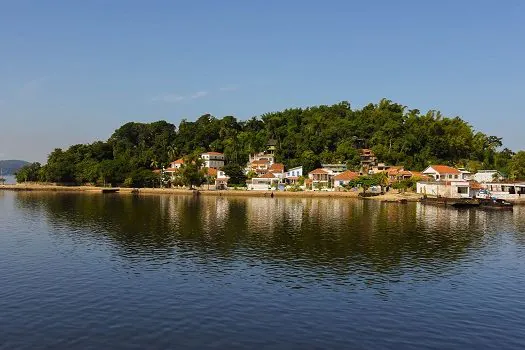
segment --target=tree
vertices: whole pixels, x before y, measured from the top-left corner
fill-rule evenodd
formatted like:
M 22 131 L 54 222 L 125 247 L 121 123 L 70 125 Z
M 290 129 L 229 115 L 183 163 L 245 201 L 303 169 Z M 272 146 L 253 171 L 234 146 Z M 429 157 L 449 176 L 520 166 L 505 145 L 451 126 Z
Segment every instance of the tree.
M 184 163 L 180 169 L 180 175 L 182 183 L 190 189 L 200 186 L 201 184 L 205 182 L 205 171 L 202 167 L 203 163 L 199 156 L 199 152 L 195 152 L 192 154 L 184 157 Z
M 24 166 L 17 171 L 15 175 L 16 180 L 20 183 L 23 182 L 34 182 L 39 181 L 40 174 L 41 164 L 37 162 L 36 162 Z
M 377 186 L 379 183 L 377 178 L 372 175 L 368 175 L 364 176 L 360 176 L 354 180 L 350 181 L 348 186 L 352 188 L 357 187 L 362 187 L 363 189 L 363 194 L 365 194 L 368 189 L 373 186 Z
M 525 151 L 518 151 L 512 158 L 509 163 L 509 177 L 514 180 L 521 179 L 525 179 Z
M 230 185 L 234 185 L 245 186 L 246 182 L 246 176 L 243 169 L 240 165 L 231 163 L 224 166 L 223 170 L 228 177 L 229 177 L 228 184 Z

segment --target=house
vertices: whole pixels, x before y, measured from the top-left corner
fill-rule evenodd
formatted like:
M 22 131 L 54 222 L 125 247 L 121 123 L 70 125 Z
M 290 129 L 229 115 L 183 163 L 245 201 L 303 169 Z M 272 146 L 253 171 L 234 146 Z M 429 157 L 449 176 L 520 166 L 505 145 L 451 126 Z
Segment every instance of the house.
M 295 167 L 288 170 L 285 174 L 285 181 L 289 184 L 296 184 L 298 181 L 300 179 L 298 178 L 303 176 L 303 170 L 302 166 L 298 166 L 300 167 Z
M 496 170 L 479 170 L 479 171 L 472 175 L 472 179 L 480 183 L 486 183 L 498 181 L 501 181 L 505 179 L 504 175 L 500 172 Z
M 334 176 L 333 179 L 334 188 L 342 187 L 348 185 L 350 181 L 355 180 L 359 175 L 358 173 L 348 170 Z
M 247 168 L 246 169 L 246 173 L 248 173 L 251 171 L 253 171 L 259 174 L 262 174 L 267 173 L 273 163 L 265 159 L 258 159 L 249 163 Z
M 459 179 L 459 175 L 457 180 L 448 181 L 448 180 L 424 181 L 417 182 L 416 187 L 416 192 L 423 195 L 428 196 L 440 197 L 455 198 L 470 198 L 474 197 L 478 188 L 473 186 L 469 181 Z M 441 173 L 447 175 L 449 173 Z
M 463 180 L 463 174 L 457 169 L 449 166 L 443 165 L 430 165 L 421 173 L 430 177 L 436 181 L 442 181 Z
M 331 170 L 322 168 L 318 168 L 308 173 L 308 179 L 311 181 L 308 181 L 312 189 L 321 188 L 327 188 L 331 187 L 332 182 L 333 178 L 336 174 L 334 174 Z
M 274 176 L 280 179 L 284 179 L 285 175 L 285 168 L 284 164 L 280 163 L 274 163 L 269 167 L 268 172 L 272 173 Z
M 221 170 L 217 170 L 217 175 L 215 181 L 215 189 L 220 190 L 226 189 L 228 184 L 229 177 L 225 174 L 225 172 Z
M 279 184 L 280 180 L 280 179 L 273 174 L 269 172 L 261 176 L 254 178 L 252 178 L 251 183 L 248 184 L 248 190 L 268 190 Z
M 170 163 L 170 167 L 168 168 L 179 169 L 180 169 L 184 162 L 183 158 L 180 158 Z
M 373 174 L 375 174 L 383 172 L 387 172 L 391 169 L 400 169 L 403 167 L 399 166 L 393 166 L 387 165 L 384 163 L 379 163 L 375 165 L 372 165 L 368 173 Z
M 347 170 L 347 168 L 346 164 L 340 163 L 336 164 L 322 164 L 322 168 L 329 170 L 330 170 L 335 173 L 339 173 L 343 172 Z
M 169 175 L 172 181 L 176 178 L 180 170 L 180 169 L 184 163 L 184 160 L 181 158 L 171 162 L 169 167 L 162 170 L 162 172 Z
M 260 153 L 250 154 L 249 157 L 249 163 L 252 163 L 258 161 L 265 161 L 269 163 L 269 165 L 273 164 L 275 159 L 273 154 L 272 154 L 265 152 L 258 152 Z
M 483 184 L 486 190 L 488 190 L 491 196 L 498 198 L 505 199 L 516 199 L 525 197 L 525 182 L 512 182 L 489 182 Z
M 203 166 L 207 168 L 212 168 L 219 169 L 223 167 L 224 167 L 225 162 L 225 158 L 223 153 L 215 152 L 205 152 L 207 153 L 202 153 L 201 156 L 200 156 L 204 163 Z
M 361 163 L 361 167 L 360 174 L 365 175 L 363 174 L 368 174 L 372 167 L 373 166 L 377 164 L 377 158 L 374 153 L 371 149 L 361 149 L 360 152 Z
M 277 140 L 273 139 L 269 139 L 266 145 L 267 149 L 267 152 L 265 153 L 269 154 L 274 155 L 278 144 Z
M 302 166 L 300 166 L 298 167 L 291 168 L 286 172 L 285 177 L 287 178 L 294 177 L 298 177 L 296 178 L 303 176 L 303 170 Z

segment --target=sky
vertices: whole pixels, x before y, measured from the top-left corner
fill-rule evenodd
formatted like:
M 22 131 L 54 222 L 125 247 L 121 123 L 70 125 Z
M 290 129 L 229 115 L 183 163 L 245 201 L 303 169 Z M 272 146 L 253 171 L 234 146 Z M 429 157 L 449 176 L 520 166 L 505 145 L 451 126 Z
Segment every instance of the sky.
M 147 122 L 165 120 L 177 124 L 183 118 L 194 120 L 205 112 L 220 117 L 230 114 L 242 119 L 281 109 L 349 101 L 355 109 L 384 98 L 423 111 L 435 108 L 447 116 L 461 116 L 479 131 L 503 137 L 504 145 L 514 150 L 525 149 L 523 101 L 525 96 L 525 1 L 449 0 L 432 1 L 268 0 L 189 0 L 185 1 L 127 0 L 68 0 L 58 1 L 0 0 L 0 159 L 20 159 L 43 162 L 54 148 L 107 139 L 117 127 L 129 121 Z

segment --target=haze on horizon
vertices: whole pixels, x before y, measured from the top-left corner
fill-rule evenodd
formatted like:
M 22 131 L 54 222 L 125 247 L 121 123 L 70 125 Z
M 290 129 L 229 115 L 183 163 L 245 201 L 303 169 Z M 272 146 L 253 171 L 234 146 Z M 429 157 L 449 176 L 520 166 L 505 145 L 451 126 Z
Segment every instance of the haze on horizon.
M 177 125 L 182 118 L 193 120 L 206 112 L 218 116 L 233 115 L 240 119 L 292 107 L 337 103 L 347 99 L 355 108 L 385 98 L 422 111 L 437 109 L 447 116 L 460 116 L 480 131 L 503 138 L 504 145 L 514 150 L 524 149 L 522 101 L 525 93 L 524 3 L 517 0 L 499 2 L 487 1 L 393 2 L 385 0 L 362 3 L 343 1 L 203 1 L 180 2 L 168 1 L 101 1 L 77 2 L 52 0 L 44 2 L 28 1 L 0 1 L 0 43 L 3 54 L 0 60 L 0 159 L 20 159 L 43 162 L 54 148 L 106 139 L 124 122 L 166 120 Z

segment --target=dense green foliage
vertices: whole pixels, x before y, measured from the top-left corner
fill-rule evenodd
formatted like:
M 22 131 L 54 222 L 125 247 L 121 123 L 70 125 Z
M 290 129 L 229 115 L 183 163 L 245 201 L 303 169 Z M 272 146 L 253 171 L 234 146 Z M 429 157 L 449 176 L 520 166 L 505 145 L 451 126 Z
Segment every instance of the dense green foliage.
M 15 175 L 17 182 L 38 182 L 41 176 L 41 167 L 40 163 L 36 162 L 35 163 L 31 163 L 24 166 L 17 170 L 16 174 Z
M 404 165 L 406 169 L 421 170 L 430 164 L 441 163 L 469 168 L 475 170 L 479 168 L 496 169 L 509 174 L 513 152 L 507 149 L 501 150 L 501 138 L 477 132 L 467 123 L 458 117 L 446 118 L 435 110 L 424 114 L 415 109 L 410 110 L 399 104 L 383 99 L 377 104 L 370 104 L 361 109 L 352 109 L 349 103 L 343 102 L 330 106 L 288 109 L 280 112 L 268 113 L 242 122 L 231 116 L 220 119 L 205 114 L 193 122 L 182 120 L 178 127 L 165 121 L 147 124 L 130 122 L 121 127 L 105 142 L 72 146 L 67 150 L 56 149 L 49 156 L 48 162 L 40 172 L 40 181 L 57 182 L 149 186 L 155 184 L 155 179 L 145 175 L 147 170 L 159 168 L 180 157 L 205 151 L 223 152 L 229 163 L 244 166 L 250 153 L 264 150 L 268 139 L 277 139 L 276 161 L 282 162 L 288 167 L 303 165 L 305 173 L 325 163 L 345 162 L 352 168 L 357 168 L 359 163 L 359 148 L 372 148 L 381 162 Z M 513 174 L 520 177 L 524 176 L 519 167 L 512 168 Z M 193 185 L 197 184 L 202 179 L 193 179 Z
M 244 168 L 239 165 L 234 163 L 230 163 L 230 164 L 225 165 L 224 169 L 223 169 L 225 173 L 229 178 L 228 183 L 229 185 L 238 186 L 242 186 L 246 185 L 246 181 L 247 177 L 244 173 Z
M 24 166 L 29 164 L 28 162 L 21 160 L 0 160 L 0 163 L 1 175 L 14 175 L 18 170 Z

